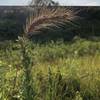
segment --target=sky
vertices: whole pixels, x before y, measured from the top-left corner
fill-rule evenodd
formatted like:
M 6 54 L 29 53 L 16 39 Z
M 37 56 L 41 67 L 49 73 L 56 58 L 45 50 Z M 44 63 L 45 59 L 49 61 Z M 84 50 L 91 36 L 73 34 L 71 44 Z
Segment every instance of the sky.
M 62 5 L 67 6 L 67 5 L 71 6 L 69 5 L 82 6 L 100 6 L 100 0 L 55 0 L 53 1 L 57 1 Z M 28 4 L 30 0 L 0 0 L 0 5 L 27 5 Z

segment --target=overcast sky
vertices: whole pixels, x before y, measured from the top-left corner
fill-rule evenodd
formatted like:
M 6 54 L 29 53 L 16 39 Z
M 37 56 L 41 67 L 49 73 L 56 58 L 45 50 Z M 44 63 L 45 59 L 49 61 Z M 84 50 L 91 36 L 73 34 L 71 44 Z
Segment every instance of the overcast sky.
M 71 5 L 77 5 L 75 6 L 79 5 L 82 6 L 80 5 L 85 6 L 89 6 L 87 5 L 94 6 L 100 6 L 100 0 L 55 0 L 53 1 L 57 1 L 62 5 L 66 5 L 64 6 Z M 0 5 L 27 5 L 30 0 L 0 0 Z

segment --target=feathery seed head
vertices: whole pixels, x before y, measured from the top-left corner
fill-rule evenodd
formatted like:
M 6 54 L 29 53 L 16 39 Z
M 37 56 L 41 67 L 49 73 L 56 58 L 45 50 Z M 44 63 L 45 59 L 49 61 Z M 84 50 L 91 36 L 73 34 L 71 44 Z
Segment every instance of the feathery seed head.
M 53 8 L 43 7 L 38 10 L 36 11 L 35 12 L 32 16 L 32 13 L 31 15 L 26 21 L 26 29 L 27 35 L 32 35 L 32 33 L 38 31 L 42 28 L 48 27 L 49 28 L 50 26 L 59 27 L 60 23 L 62 25 L 67 23 L 71 23 L 76 17 L 75 12 L 73 12 L 73 10 L 67 8 L 59 7 Z

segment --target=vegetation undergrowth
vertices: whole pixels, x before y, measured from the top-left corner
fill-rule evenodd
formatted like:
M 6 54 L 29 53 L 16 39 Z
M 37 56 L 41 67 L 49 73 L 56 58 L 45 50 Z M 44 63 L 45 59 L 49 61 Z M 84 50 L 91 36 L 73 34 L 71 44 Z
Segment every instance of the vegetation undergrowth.
M 83 39 L 73 40 L 73 42 L 66 42 L 66 43 L 61 40 L 57 41 L 56 42 L 52 41 L 51 42 L 42 44 L 38 43 L 33 43 L 35 42 L 25 40 L 25 41 L 20 38 L 20 43 L 19 41 L 15 43 L 11 42 L 6 42 L 9 44 L 5 45 L 2 45 L 0 49 L 0 100 L 52 100 L 100 100 L 100 61 L 100 42 L 98 41 L 91 41 Z M 23 42 L 26 42 L 23 47 Z

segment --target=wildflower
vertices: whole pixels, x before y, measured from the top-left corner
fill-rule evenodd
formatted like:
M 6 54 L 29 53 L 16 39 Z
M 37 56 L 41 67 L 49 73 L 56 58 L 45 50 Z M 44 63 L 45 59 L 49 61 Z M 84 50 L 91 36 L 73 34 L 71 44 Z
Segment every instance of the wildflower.
M 74 54 L 77 55 L 78 53 L 78 51 L 75 51 Z
M 1 60 L 0 62 L 0 66 L 2 66 L 3 62 Z
M 2 64 L 2 61 L 0 61 L 0 64 Z
M 8 67 L 12 67 L 12 65 L 8 65 Z

